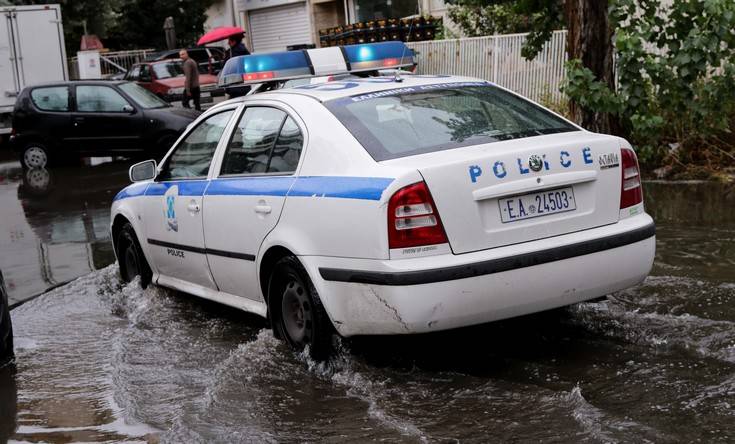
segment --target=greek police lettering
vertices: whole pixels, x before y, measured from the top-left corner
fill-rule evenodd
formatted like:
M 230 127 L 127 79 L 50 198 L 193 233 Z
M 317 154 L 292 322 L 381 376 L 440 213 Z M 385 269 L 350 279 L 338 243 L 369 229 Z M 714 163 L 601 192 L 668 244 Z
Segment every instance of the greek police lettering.
M 578 148 L 576 152 L 581 154 L 581 161 L 578 154 L 573 156 L 572 150 L 560 150 L 557 157 L 553 152 L 549 153 L 532 153 L 528 159 L 525 157 L 517 157 L 515 163 L 518 168 L 518 174 L 522 176 L 542 171 L 553 171 L 554 169 L 569 168 L 576 162 L 582 162 L 588 165 L 594 163 L 591 147 L 586 146 L 582 148 Z M 470 181 L 474 183 L 485 181 L 483 172 L 490 167 L 490 163 L 486 165 L 480 164 L 467 165 Z M 611 168 L 619 166 L 619 155 L 616 152 L 604 154 L 599 157 L 600 169 Z M 507 176 L 509 171 L 506 167 L 506 163 L 502 160 L 497 160 L 492 163 L 492 172 L 496 179 L 503 179 Z M 507 211 L 517 213 L 522 210 L 518 208 L 508 208 Z
M 599 155 L 598 161 L 600 166 L 600 170 L 602 170 L 617 167 L 619 166 L 619 158 L 617 153 L 613 152 L 614 153 L 610 153 Z
M 569 152 L 565 151 L 561 151 L 560 156 L 560 163 L 562 167 L 567 168 L 571 165 L 572 161 L 568 159 L 570 156 Z
M 591 153 L 591 149 L 590 147 L 586 147 L 582 149 L 583 157 L 585 164 L 589 164 L 593 163 L 593 161 Z
M 469 167 L 469 173 L 472 181 L 474 184 L 477 180 L 477 176 L 478 178 L 482 173 L 482 171 L 480 167 L 476 165 L 474 165 Z
M 167 254 L 171 256 L 182 258 L 182 259 L 185 258 L 184 252 L 182 250 L 178 250 L 169 248 L 167 248 Z
M 380 91 L 362 95 L 349 98 L 353 102 L 358 102 L 370 99 L 383 97 L 396 95 L 406 93 L 412 93 L 417 91 L 411 87 L 396 89 L 384 91 Z
M 524 175 L 529 173 L 530 171 L 528 168 L 524 168 L 523 166 L 523 162 L 521 158 L 517 158 L 517 161 L 519 169 L 520 174 Z
M 506 171 L 504 163 L 501 161 L 496 161 L 493 167 L 493 171 L 496 177 L 501 178 L 501 179 L 507 175 L 507 171 Z

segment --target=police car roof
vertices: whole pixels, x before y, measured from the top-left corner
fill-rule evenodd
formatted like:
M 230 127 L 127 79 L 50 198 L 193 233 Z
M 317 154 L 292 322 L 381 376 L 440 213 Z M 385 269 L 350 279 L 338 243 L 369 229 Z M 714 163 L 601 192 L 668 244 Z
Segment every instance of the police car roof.
M 312 85 L 305 85 L 271 91 L 254 95 L 262 97 L 271 94 L 297 94 L 311 97 L 321 102 L 325 102 L 330 100 L 372 93 L 389 90 L 404 89 L 408 92 L 414 92 L 414 88 L 431 85 L 473 83 L 491 83 L 480 79 L 457 76 L 431 76 L 411 75 L 401 77 L 399 82 L 393 77 L 371 77 L 356 79 L 348 79 Z

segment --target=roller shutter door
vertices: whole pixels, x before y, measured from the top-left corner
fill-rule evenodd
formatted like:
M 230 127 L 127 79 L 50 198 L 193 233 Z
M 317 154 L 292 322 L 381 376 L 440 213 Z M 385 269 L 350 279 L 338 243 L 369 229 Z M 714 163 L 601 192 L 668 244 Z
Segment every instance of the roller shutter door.
M 305 44 L 312 43 L 310 24 L 307 12 L 306 3 L 304 2 L 284 6 L 254 10 L 249 12 L 250 34 L 254 52 L 283 51 L 290 45 Z

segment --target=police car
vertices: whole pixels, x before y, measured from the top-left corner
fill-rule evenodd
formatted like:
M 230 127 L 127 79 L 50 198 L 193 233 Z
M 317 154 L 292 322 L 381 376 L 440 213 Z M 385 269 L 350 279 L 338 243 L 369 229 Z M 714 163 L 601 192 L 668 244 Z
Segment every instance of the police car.
M 144 285 L 151 282 L 268 317 L 276 335 L 300 350 L 308 345 L 313 356 L 328 355 L 333 332 L 343 336 L 422 333 L 484 323 L 594 299 L 641 282 L 651 270 L 656 232 L 652 219 L 644 210 L 638 162 L 630 144 L 622 138 L 589 132 L 542 107 L 496 85 L 471 78 L 414 75 L 403 77 L 366 77 L 280 89 L 222 102 L 207 111 L 187 129 L 160 163 L 145 161 L 130 168 L 132 184 L 121 191 L 112 202 L 112 235 L 122 277 L 128 281 L 140 274 Z M 224 81 L 261 82 L 412 65 L 414 55 L 399 42 L 240 57 L 229 61 L 223 72 Z

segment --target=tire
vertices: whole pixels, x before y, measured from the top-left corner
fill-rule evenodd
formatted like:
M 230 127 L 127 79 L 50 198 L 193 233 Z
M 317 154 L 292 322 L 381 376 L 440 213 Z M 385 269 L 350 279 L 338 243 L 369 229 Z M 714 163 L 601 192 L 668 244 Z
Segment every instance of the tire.
M 306 271 L 299 261 L 293 255 L 281 259 L 275 265 L 269 281 L 268 294 L 268 303 L 272 326 L 275 335 L 284 340 L 297 351 L 302 351 L 308 344 L 311 357 L 317 360 L 324 360 L 332 354 L 332 337 L 334 333 L 334 328 Z
M 36 142 L 27 143 L 20 154 L 20 160 L 24 169 L 45 168 L 51 165 L 51 157 L 48 148 L 43 144 Z
M 8 313 L 7 322 L 9 327 L 8 334 L 4 344 L 0 345 L 0 367 L 4 365 L 11 360 L 14 356 L 13 331 L 12 324 Z M 5 320 L 2 322 L 6 322 Z
M 118 258 L 120 275 L 125 282 L 130 282 L 137 276 L 141 276 L 141 286 L 144 290 L 151 282 L 152 274 L 150 267 L 145 258 L 132 226 L 130 223 L 125 223 L 118 235 L 116 241 Z

